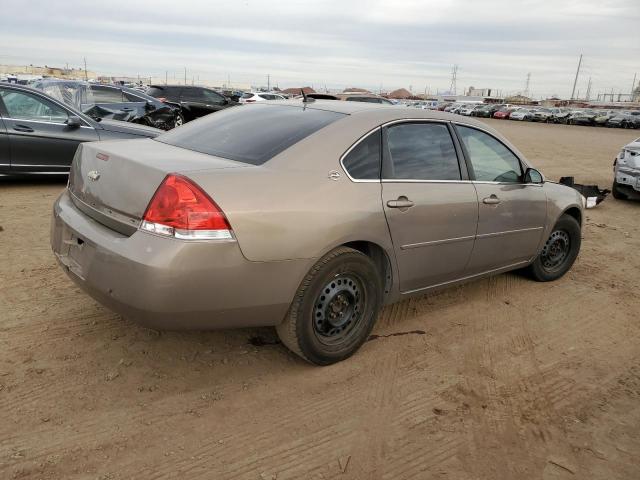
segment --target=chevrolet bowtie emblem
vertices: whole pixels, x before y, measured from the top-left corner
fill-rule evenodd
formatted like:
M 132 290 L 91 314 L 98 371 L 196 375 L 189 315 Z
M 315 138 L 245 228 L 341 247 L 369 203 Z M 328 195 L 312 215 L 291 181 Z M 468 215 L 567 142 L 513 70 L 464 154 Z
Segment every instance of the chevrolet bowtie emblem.
M 100 177 L 100 173 L 96 170 L 95 170 L 88 172 L 88 174 L 87 175 L 89 179 L 93 181 L 97 181 Z

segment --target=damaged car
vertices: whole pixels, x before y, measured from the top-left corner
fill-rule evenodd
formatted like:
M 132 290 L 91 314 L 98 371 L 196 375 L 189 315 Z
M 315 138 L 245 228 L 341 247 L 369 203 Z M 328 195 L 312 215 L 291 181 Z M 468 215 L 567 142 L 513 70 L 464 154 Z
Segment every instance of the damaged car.
M 615 199 L 627 199 L 629 198 L 640 199 L 640 137 L 632 142 L 624 146 L 614 161 L 614 178 L 612 188 L 612 194 Z
M 114 85 L 105 85 L 76 81 L 46 79 L 35 82 L 32 86 L 80 110 L 93 119 L 108 119 L 129 122 L 166 130 L 180 126 L 185 122 L 181 110 L 178 106 L 167 104 L 137 89 Z

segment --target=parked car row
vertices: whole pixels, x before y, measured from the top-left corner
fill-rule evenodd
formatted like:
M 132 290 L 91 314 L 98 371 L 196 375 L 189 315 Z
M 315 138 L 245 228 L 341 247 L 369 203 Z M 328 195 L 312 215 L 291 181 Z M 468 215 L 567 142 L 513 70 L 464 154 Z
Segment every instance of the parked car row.
M 600 126 L 623 128 L 640 128 L 640 110 L 612 110 L 596 109 L 552 108 L 532 106 L 522 106 L 495 104 L 458 104 L 454 103 L 442 107 L 444 111 L 460 115 L 501 119 L 575 125 Z

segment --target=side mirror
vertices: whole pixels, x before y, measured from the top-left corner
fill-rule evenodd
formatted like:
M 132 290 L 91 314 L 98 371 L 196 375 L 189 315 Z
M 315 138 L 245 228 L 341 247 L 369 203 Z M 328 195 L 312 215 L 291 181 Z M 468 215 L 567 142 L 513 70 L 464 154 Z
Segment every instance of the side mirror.
M 525 173 L 524 180 L 525 183 L 540 184 L 544 183 L 544 178 L 540 172 L 535 169 L 531 168 L 528 168 Z
M 65 122 L 68 128 L 73 128 L 71 129 L 79 128 L 82 124 L 82 122 L 80 118 L 76 116 L 69 116 L 66 122 Z

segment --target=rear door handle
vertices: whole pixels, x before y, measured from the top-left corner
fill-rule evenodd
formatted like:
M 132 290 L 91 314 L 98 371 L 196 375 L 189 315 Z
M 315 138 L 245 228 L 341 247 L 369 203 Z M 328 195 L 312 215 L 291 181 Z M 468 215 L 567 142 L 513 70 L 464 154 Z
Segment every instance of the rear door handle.
M 13 127 L 14 130 L 21 132 L 34 132 L 33 128 L 24 125 L 20 125 L 18 124 Z
M 413 206 L 414 206 L 414 202 L 410 200 L 406 197 L 404 196 L 400 196 L 399 198 L 395 200 L 391 200 L 387 201 L 387 206 L 390 208 L 407 209 Z
M 495 195 L 493 194 L 483 199 L 483 203 L 491 205 L 496 205 L 502 202 L 501 201 L 496 195 Z

